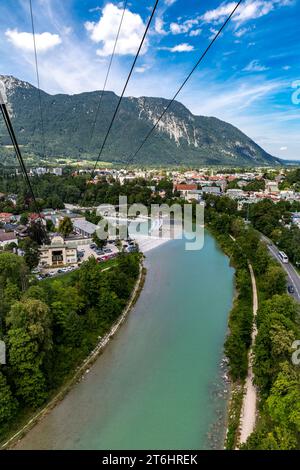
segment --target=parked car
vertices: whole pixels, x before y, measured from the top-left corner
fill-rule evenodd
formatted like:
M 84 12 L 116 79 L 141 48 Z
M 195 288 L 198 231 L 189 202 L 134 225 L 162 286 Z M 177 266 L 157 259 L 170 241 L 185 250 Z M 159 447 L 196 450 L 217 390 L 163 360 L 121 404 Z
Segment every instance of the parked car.
M 288 289 L 287 287 L 289 293 L 293 294 L 295 292 L 294 287 L 293 285 L 288 285 Z

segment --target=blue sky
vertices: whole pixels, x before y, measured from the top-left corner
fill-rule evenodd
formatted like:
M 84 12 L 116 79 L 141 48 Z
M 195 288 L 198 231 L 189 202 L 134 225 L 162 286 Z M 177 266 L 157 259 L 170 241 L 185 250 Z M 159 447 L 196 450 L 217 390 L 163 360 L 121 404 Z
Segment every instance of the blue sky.
M 237 126 L 273 155 L 283 158 L 300 159 L 300 135 L 299 131 L 300 111 L 300 36 L 299 32 L 300 0 L 244 0 L 232 21 L 215 43 L 200 66 L 177 99 L 183 103 L 195 114 L 216 116 Z M 40 69 L 41 88 L 50 93 L 78 93 L 102 88 L 107 67 L 123 7 L 123 2 L 108 0 L 32 0 L 34 11 Z M 234 1 L 198 0 L 160 0 L 156 16 L 126 94 L 136 96 L 154 96 L 171 97 L 203 51 L 214 33 L 220 26 L 234 6 Z M 10 74 L 36 85 L 29 7 L 29 0 L 2 0 L 0 4 L 0 47 L 1 61 L 0 74 Z M 129 0 L 107 89 L 119 93 L 122 88 L 142 34 L 154 0 Z

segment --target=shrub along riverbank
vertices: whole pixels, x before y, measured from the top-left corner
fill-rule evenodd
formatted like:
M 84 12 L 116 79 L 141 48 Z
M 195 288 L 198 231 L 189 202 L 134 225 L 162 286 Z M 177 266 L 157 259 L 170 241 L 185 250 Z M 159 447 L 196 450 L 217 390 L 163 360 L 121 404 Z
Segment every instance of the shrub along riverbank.
M 232 449 L 236 446 L 240 412 L 242 404 L 241 391 L 247 373 L 248 363 L 247 354 L 251 342 L 252 320 L 253 322 L 251 283 L 248 267 L 248 259 L 252 264 L 256 278 L 259 298 L 259 307 L 257 315 L 257 324 L 258 332 L 254 348 L 254 368 L 255 380 L 259 393 L 259 416 L 256 428 L 242 449 L 300 449 L 300 379 L 299 368 L 291 363 L 293 340 L 300 339 L 299 306 L 286 292 L 286 279 L 282 268 L 269 256 L 266 246 L 260 241 L 259 236 L 251 226 L 245 224 L 239 216 L 235 202 L 225 197 L 208 196 L 206 200 L 205 220 L 208 227 L 216 237 L 225 253 L 229 256 L 236 271 L 236 280 L 237 294 L 229 319 L 229 334 L 225 343 L 225 353 L 229 361 L 229 370 L 234 389 L 230 406 L 226 448 Z M 236 238 L 236 243 L 231 239 L 230 235 Z
M 87 357 L 101 337 L 107 332 L 122 312 L 131 294 L 139 274 L 140 254 L 120 254 L 116 266 L 104 272 L 102 266 L 93 259 L 87 261 L 67 279 L 60 278 L 54 279 L 49 282 L 28 286 L 28 273 L 23 259 L 10 253 L 2 253 L 0 257 L 0 303 L 1 313 L 0 338 L 5 341 L 7 348 L 7 364 L 0 367 L 0 439 L 2 440 L 48 400 L 74 372 L 75 368 Z

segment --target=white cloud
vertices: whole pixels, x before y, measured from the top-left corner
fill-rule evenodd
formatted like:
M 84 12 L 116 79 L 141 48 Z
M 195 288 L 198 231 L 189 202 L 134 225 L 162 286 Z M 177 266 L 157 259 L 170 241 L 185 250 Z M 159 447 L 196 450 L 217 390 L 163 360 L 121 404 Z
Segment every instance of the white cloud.
M 170 6 L 174 4 L 177 0 L 165 0 L 165 4 L 168 6 Z
M 190 19 L 186 20 L 182 23 L 181 24 L 177 22 L 171 22 L 170 26 L 170 30 L 172 33 L 173 34 L 183 34 L 189 32 L 193 27 L 198 25 L 199 23 L 199 19 L 197 18 L 193 18 L 195 19 Z
M 161 17 L 157 17 L 155 20 L 155 24 L 154 28 L 157 33 L 162 35 L 166 35 L 167 33 L 164 28 L 164 24 L 165 24 L 162 18 Z
M 281 68 L 286 71 L 290 69 L 292 67 L 288 65 L 286 65 Z
M 16 29 L 7 29 L 5 34 L 9 42 L 11 42 L 14 46 L 23 50 L 32 52 L 34 48 L 33 44 L 33 37 L 32 33 L 24 32 L 20 32 Z M 42 53 L 47 51 L 60 44 L 61 44 L 62 40 L 58 34 L 54 34 L 47 32 L 42 33 L 35 33 L 36 47 L 38 52 Z
M 260 72 L 268 70 L 269 68 L 261 64 L 260 64 L 258 60 L 252 60 L 243 70 L 243 71 L 254 72 Z
M 238 29 L 237 31 L 235 31 L 234 35 L 237 37 L 241 37 L 249 31 L 249 29 L 247 28 L 242 28 Z
M 213 28 L 210 28 L 209 30 L 211 34 L 209 37 L 210 40 L 214 39 L 214 38 L 218 32 L 218 30 Z
M 170 32 L 173 34 L 184 34 L 189 33 L 190 36 L 196 36 L 200 34 L 201 29 L 193 29 L 199 27 L 203 22 L 215 26 L 225 21 L 233 11 L 237 4 L 237 2 L 230 2 L 228 3 L 223 3 L 217 8 L 207 11 L 202 15 L 180 22 L 181 18 L 177 18 L 177 22 L 171 22 L 170 27 Z M 240 37 L 250 31 L 250 28 L 240 28 L 241 24 L 249 20 L 264 16 L 275 9 L 284 6 L 291 5 L 294 0 L 245 0 L 232 16 L 232 21 L 235 21 L 236 30 L 233 34 L 237 37 Z
M 283 146 L 281 148 L 280 146 L 280 151 L 286 151 L 288 148 L 289 147 Z
M 182 43 L 170 48 L 171 53 L 172 52 L 189 52 L 194 50 L 194 47 L 191 45 L 187 43 Z
M 189 35 L 192 37 L 196 37 L 198 36 L 202 33 L 202 29 L 197 29 L 190 31 Z
M 114 46 L 116 36 L 122 16 L 123 9 L 109 2 L 102 10 L 102 15 L 98 22 L 86 22 L 85 27 L 89 34 L 92 41 L 96 43 L 101 43 L 101 48 L 97 49 L 97 55 L 102 56 L 107 56 L 111 54 Z M 132 55 L 136 54 L 138 45 L 139 44 L 144 33 L 145 27 L 144 23 L 140 15 L 132 12 L 126 9 L 123 22 L 118 41 L 115 53 L 121 55 Z M 146 38 L 141 54 L 144 54 L 147 50 L 147 40 Z
M 266 15 L 278 7 L 279 8 L 283 6 L 288 6 L 292 4 L 292 0 L 246 0 L 246 2 L 242 3 L 236 11 L 232 18 L 232 20 L 240 24 L 244 22 L 249 20 L 258 18 Z M 212 23 L 212 22 L 216 23 L 224 21 L 227 16 L 232 12 L 234 8 L 237 4 L 236 2 L 232 2 L 225 4 L 223 4 L 217 8 L 212 10 L 208 10 L 201 18 L 204 22 Z
M 178 52 L 189 52 L 194 50 L 194 46 L 191 45 L 187 43 L 183 43 L 170 47 L 159 47 L 159 50 L 165 50 L 169 51 L 173 53 Z
M 236 2 L 232 2 L 225 5 L 222 5 L 217 8 L 212 10 L 208 10 L 201 18 L 204 22 L 215 22 L 223 20 L 224 17 L 229 15 L 236 5 Z
M 143 73 L 147 71 L 148 69 L 149 71 L 150 66 L 146 65 L 141 65 L 143 66 L 139 66 L 135 68 L 135 72 L 138 73 Z
M 172 22 L 170 25 L 170 30 L 172 33 L 173 34 L 181 34 L 185 33 L 189 31 L 189 26 L 183 23 L 184 24 L 180 24 L 178 23 Z

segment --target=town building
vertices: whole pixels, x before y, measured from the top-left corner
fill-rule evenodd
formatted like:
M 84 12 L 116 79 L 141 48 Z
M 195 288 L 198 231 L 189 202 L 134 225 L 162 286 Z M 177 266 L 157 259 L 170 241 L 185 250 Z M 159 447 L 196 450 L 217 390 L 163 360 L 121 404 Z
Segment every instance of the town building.
M 245 192 L 241 189 L 227 189 L 226 194 L 229 197 L 233 199 L 236 199 L 245 197 Z
M 4 212 L 0 213 L 0 222 L 5 223 L 9 223 L 13 217 L 13 214 Z
M 7 232 L 4 230 L 0 229 L 0 246 L 2 249 L 6 247 L 5 246 L 10 244 L 11 243 L 15 243 L 16 245 L 18 244 L 18 240 L 14 232 Z
M 274 193 L 279 193 L 278 182 L 274 181 L 267 181 L 265 187 L 266 187 L 265 191 L 267 194 Z
M 95 232 L 97 228 L 98 227 L 94 224 L 85 220 L 84 218 L 79 218 L 81 219 L 75 219 L 73 222 L 73 226 L 76 233 L 81 235 L 81 236 L 90 238 Z
M 202 200 L 202 196 L 203 192 L 202 190 L 191 190 L 193 191 L 189 191 L 189 192 L 185 198 L 186 201 L 190 202 L 194 201 L 199 202 Z
M 75 242 L 65 241 L 63 237 L 59 235 L 55 235 L 52 239 L 50 245 L 42 245 L 39 250 L 40 252 L 40 258 L 39 267 L 56 267 L 71 264 L 77 263 L 77 248 Z
M 176 186 L 175 184 L 174 190 L 179 192 L 181 197 L 182 197 L 186 198 L 189 194 L 192 190 L 193 191 L 197 190 L 197 184 L 177 184 Z
M 63 169 L 60 167 L 56 167 L 58 168 L 53 168 L 52 170 L 52 174 L 56 175 L 57 176 L 62 176 L 63 172 Z
M 207 186 L 202 188 L 202 192 L 208 194 L 221 195 L 221 188 L 218 186 Z

